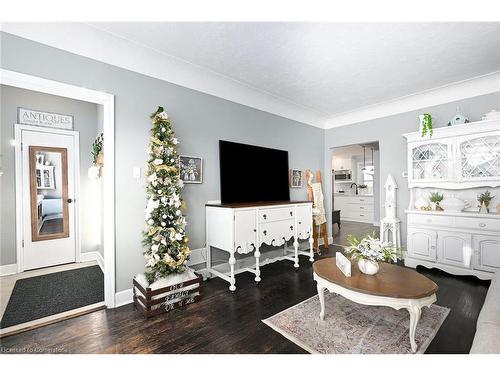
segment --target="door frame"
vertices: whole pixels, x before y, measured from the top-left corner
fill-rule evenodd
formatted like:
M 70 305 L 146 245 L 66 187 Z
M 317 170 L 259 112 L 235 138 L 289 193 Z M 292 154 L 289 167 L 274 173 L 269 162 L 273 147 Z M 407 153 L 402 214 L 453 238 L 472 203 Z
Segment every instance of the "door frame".
M 0 68 L 0 83 L 11 86 L 38 92 L 94 103 L 103 106 L 103 130 L 106 135 L 104 139 L 104 165 L 106 165 L 106 174 L 103 178 L 103 241 L 104 263 L 104 283 L 105 305 L 109 308 L 115 307 L 115 207 L 115 144 L 114 95 L 107 93 L 64 83 Z M 17 246 L 21 245 L 22 237 L 22 224 L 16 214 L 16 237 Z M 16 198 L 16 213 L 21 209 Z M 16 153 L 22 147 L 16 142 Z
M 76 203 L 74 207 L 75 258 L 76 263 L 81 262 L 81 236 L 80 238 L 81 225 L 79 204 L 80 182 L 79 131 L 57 129 L 21 124 L 14 124 L 15 130 L 15 174 L 16 208 L 16 249 L 17 271 L 19 273 L 24 272 L 24 265 L 23 232 L 24 234 L 23 221 L 24 208 L 23 201 L 23 180 L 22 175 L 23 161 L 22 154 L 23 150 L 22 143 L 22 131 L 28 131 L 71 136 L 73 139 L 74 169 L 74 198 Z

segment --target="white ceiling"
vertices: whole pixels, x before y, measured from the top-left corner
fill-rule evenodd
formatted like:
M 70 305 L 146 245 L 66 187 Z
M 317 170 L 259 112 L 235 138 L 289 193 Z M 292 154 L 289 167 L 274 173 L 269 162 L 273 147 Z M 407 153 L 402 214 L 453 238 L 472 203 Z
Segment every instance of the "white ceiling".
M 500 71 L 500 23 L 231 23 L 127 23 L 19 23 L 1 24 L 3 30 L 20 36 L 224 98 L 312 125 L 325 128 L 357 122 L 500 90 L 500 72 L 484 77 L 479 76 Z
M 301 106 L 329 116 L 415 93 L 500 70 L 500 23 L 275 23 L 99 23 L 94 26 L 148 47 L 191 63 L 290 101 Z

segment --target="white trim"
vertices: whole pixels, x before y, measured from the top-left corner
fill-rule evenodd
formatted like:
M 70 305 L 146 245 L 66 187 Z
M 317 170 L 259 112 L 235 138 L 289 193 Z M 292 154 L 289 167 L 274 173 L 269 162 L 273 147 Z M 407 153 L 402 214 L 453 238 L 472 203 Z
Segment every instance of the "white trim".
M 254 108 L 317 127 L 322 129 L 328 115 L 317 110 L 301 105 L 290 100 L 260 89 L 194 64 L 119 36 L 85 23 L 14 23 L 2 23 L 3 31 L 76 54 L 182 86 Z M 78 43 L 73 42 L 78 39 Z
M 115 296 L 115 307 L 119 307 L 133 302 L 133 290 L 131 287 L 130 289 L 124 290 L 116 293 Z
M 115 183 L 114 179 L 115 173 L 115 163 L 114 156 L 115 152 L 114 129 L 114 95 L 80 87 L 4 69 L 0 69 L 0 83 L 21 88 L 98 104 L 103 106 L 103 130 L 106 135 L 104 142 L 104 163 L 106 167 L 106 174 L 103 178 L 104 189 L 103 225 L 104 241 L 103 245 L 105 270 L 104 274 L 105 282 L 105 305 L 111 308 L 115 306 Z M 22 236 L 17 232 L 16 237 L 18 243 L 21 244 Z M 20 197 L 16 197 L 16 209 L 20 208 L 19 203 Z M 22 146 L 16 143 L 16 150 Z M 23 224 L 16 221 L 16 227 Z M 21 161 L 16 161 L 16 168 Z M 16 180 L 21 177 L 16 176 Z
M 412 111 L 424 108 L 482 95 L 488 94 L 500 91 L 500 73 L 499 71 L 438 87 L 388 101 L 353 110 L 348 112 L 337 114 L 329 118 L 325 125 L 325 129 L 329 129 L 375 119 Z
M 101 254 L 97 251 L 91 251 L 89 252 L 82 252 L 80 258 L 80 262 L 83 262 L 96 261 L 100 267 L 104 274 L 104 260 Z
M 9 264 L 0 266 L 0 276 L 5 276 L 15 274 L 17 273 L 17 264 L 15 263 L 13 264 Z
M 81 221 L 79 215 L 80 172 L 79 139 L 79 134 L 77 131 L 21 124 L 14 124 L 15 144 L 15 173 L 16 209 L 16 248 L 17 270 L 18 273 L 24 272 L 24 254 L 22 245 L 23 237 L 23 207 L 22 170 L 22 131 L 26 131 L 42 133 L 46 133 L 71 136 L 73 139 L 74 169 L 74 198 L 76 203 L 74 207 L 75 254 L 75 262 L 80 262 L 81 244 L 82 243 L 80 234 L 81 230 Z

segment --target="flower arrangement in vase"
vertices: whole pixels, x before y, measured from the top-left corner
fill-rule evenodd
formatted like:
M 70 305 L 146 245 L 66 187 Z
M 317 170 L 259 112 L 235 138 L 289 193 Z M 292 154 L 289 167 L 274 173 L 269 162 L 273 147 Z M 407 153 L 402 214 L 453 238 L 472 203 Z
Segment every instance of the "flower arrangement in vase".
M 444 198 L 443 194 L 442 194 L 438 192 L 432 192 L 430 195 L 429 199 L 434 205 L 435 206 L 434 209 L 438 211 L 443 211 L 443 209 L 440 205 L 440 203 L 443 199 Z
M 376 236 L 374 231 L 372 235 L 368 235 L 360 240 L 355 235 L 348 235 L 347 240 L 349 246 L 345 248 L 345 252 L 358 261 L 358 267 L 363 274 L 373 275 L 377 273 L 379 269 L 379 262 L 386 262 L 391 263 L 396 261 L 401 258 L 401 249 L 395 246 L 390 242 L 383 241 L 375 237 Z
M 477 196 L 477 199 L 480 204 L 480 213 L 489 213 L 489 209 L 488 207 L 491 201 L 496 196 L 492 196 L 489 190 L 486 190 L 486 191 L 482 193 Z

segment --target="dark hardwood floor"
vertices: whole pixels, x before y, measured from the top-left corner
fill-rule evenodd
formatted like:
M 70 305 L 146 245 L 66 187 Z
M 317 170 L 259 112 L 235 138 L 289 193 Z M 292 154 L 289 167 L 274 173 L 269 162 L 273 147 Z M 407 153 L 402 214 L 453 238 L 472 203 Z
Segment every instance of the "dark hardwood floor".
M 37 353 L 305 353 L 305 351 L 264 324 L 260 321 L 271 316 L 316 294 L 316 287 L 312 277 L 312 267 L 307 258 L 300 256 L 300 270 L 294 271 L 292 262 L 283 261 L 261 267 L 262 281 L 257 287 L 253 281 L 254 275 L 247 272 L 237 275 L 237 291 L 232 295 L 228 290 L 228 283 L 217 278 L 204 283 L 201 289 L 203 297 L 198 303 L 146 320 L 130 305 L 110 310 L 102 310 L 37 329 L 1 339 L 0 353 L 32 352 Z M 417 269 L 423 274 L 435 281 L 439 287 L 437 304 L 449 307 L 451 311 L 426 353 L 468 353 L 473 339 L 477 317 L 482 306 L 489 284 L 472 277 L 456 277 L 437 270 Z M 340 248 L 332 246 L 322 252 L 322 257 L 333 256 Z

